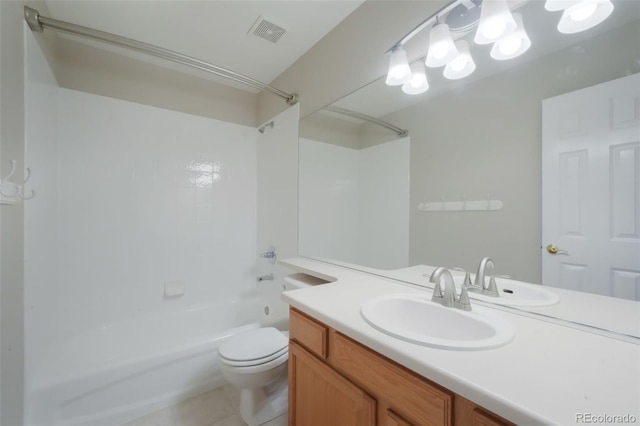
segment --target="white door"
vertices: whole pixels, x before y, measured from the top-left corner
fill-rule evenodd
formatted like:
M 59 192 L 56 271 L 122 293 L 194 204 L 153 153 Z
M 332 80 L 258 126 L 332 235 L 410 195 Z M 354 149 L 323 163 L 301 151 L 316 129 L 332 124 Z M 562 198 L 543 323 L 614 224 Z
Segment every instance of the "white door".
M 543 231 L 542 236 L 543 284 L 553 286 L 635 300 L 640 300 L 640 73 L 552 98 L 543 101 L 543 137 L 542 166 L 543 180 L 542 203 Z M 555 245 L 559 251 L 553 255 L 553 247 L 548 250 L 548 245 Z

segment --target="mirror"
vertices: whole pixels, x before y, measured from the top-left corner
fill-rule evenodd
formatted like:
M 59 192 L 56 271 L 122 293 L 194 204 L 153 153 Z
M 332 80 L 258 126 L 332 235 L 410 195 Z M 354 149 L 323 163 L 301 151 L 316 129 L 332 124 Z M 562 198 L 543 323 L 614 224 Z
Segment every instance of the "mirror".
M 299 142 L 299 253 L 382 269 L 396 269 L 409 266 L 409 188 L 410 142 L 402 130 L 393 133 L 386 131 L 381 141 L 361 134 L 362 117 L 355 118 L 342 112 L 321 111 L 302 121 Z
M 360 265 L 363 270 L 394 270 L 415 265 L 458 267 L 475 272 L 481 257 L 490 256 L 495 262 L 494 272 L 524 282 L 543 284 L 543 256 L 553 256 L 542 247 L 557 241 L 543 241 L 542 153 L 544 100 L 640 72 L 640 2 L 614 1 L 614 11 L 608 19 L 596 27 L 577 34 L 561 34 L 556 29 L 560 14 L 546 11 L 542 1 L 524 2 L 518 9 L 532 43 L 531 48 L 518 58 L 500 62 L 489 56 L 491 45 L 473 45 L 473 32 L 453 35 L 467 40 L 477 67 L 473 74 L 461 80 L 447 80 L 442 75 L 442 68 L 427 68 L 430 89 L 421 95 L 407 95 L 397 86 L 386 86 L 384 76 L 332 105 L 381 119 L 409 131 L 409 136 L 401 138 L 383 127 L 322 110 L 305 118 L 300 122 L 300 158 L 299 255 Z M 621 297 L 640 298 L 640 254 L 638 250 L 634 268 L 629 269 L 626 278 L 628 287 Z M 502 203 L 501 210 L 464 211 L 464 207 L 485 200 Z M 309 182 L 324 172 L 324 196 L 317 199 L 318 190 Z M 371 170 L 356 173 L 339 151 L 352 155 L 351 164 L 367 164 Z M 399 148 L 401 140 L 409 146 L 408 170 L 398 171 L 406 164 Z M 640 103 L 637 96 L 631 109 L 631 120 L 640 120 Z M 358 253 L 360 247 L 381 256 L 355 256 L 347 247 Z M 376 161 L 366 159 L 373 148 L 382 152 Z M 369 213 L 380 213 L 366 225 L 362 223 Z M 384 214 L 391 204 L 398 208 L 396 214 Z M 366 194 L 381 195 L 359 204 Z M 444 205 L 459 211 L 435 211 Z M 381 151 L 398 150 L 397 158 Z M 639 199 L 637 186 L 628 193 Z M 639 136 L 632 147 L 637 157 Z M 637 201 L 634 213 L 638 225 Z M 399 182 L 404 175 L 409 182 Z

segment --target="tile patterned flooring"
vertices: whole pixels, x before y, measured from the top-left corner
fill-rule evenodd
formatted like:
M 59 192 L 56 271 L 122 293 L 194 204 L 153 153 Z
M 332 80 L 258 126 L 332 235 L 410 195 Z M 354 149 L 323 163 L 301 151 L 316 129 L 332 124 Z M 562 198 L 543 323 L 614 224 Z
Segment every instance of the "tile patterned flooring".
M 230 385 L 224 386 L 196 396 L 174 405 L 157 411 L 127 423 L 122 426 L 246 426 L 239 413 L 239 391 Z M 263 425 L 264 426 L 275 426 L 286 425 L 286 414 Z

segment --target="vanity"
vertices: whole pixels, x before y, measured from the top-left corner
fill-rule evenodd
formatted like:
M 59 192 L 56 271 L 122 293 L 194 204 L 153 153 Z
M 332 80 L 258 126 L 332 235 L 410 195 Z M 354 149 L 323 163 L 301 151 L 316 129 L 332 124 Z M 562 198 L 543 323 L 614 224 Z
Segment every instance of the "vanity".
M 581 424 L 590 416 L 625 416 L 636 421 L 640 418 L 640 347 L 637 343 L 501 310 L 494 312 L 513 327 L 514 338 L 502 346 L 480 350 L 460 350 L 436 348 L 409 342 L 382 332 L 369 324 L 361 315 L 361 306 L 373 298 L 399 294 L 419 297 L 430 296 L 429 290 L 416 288 L 393 280 L 305 258 L 294 258 L 280 263 L 298 272 L 325 279 L 329 283 L 283 293 L 283 298 L 290 306 L 289 397 L 289 425 L 446 425 Z
M 390 426 L 429 425 L 511 425 L 512 423 L 425 378 L 420 376 L 330 327 L 291 307 L 290 316 L 289 382 L 290 414 L 290 424 L 319 425 L 386 425 Z

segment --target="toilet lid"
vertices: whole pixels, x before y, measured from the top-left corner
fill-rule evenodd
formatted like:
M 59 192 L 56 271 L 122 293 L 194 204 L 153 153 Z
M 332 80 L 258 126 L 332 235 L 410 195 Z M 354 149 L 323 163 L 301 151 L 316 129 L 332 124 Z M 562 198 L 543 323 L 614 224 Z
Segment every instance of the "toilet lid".
M 232 337 L 219 348 L 219 352 L 220 356 L 228 360 L 235 361 L 246 361 L 259 360 L 273 355 L 283 350 L 288 344 L 287 338 L 278 330 L 272 327 L 266 327 L 240 333 Z

